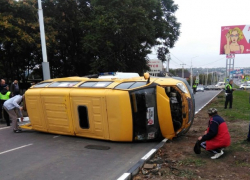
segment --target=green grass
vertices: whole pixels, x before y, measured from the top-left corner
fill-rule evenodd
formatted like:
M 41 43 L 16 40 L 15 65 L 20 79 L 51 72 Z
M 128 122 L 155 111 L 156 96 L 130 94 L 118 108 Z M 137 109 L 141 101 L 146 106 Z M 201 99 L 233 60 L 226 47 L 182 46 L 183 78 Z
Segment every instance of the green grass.
M 235 160 L 235 165 L 239 167 L 250 167 L 250 164 L 248 162 L 240 161 L 242 160 L 237 160 L 236 162 Z
M 228 147 L 228 151 L 229 150 L 233 152 L 241 152 L 248 151 L 248 148 L 250 147 L 248 147 L 244 144 L 241 142 L 235 142 L 231 143 L 232 144 Z
M 224 109 L 225 99 L 225 94 L 226 93 L 222 92 L 217 96 L 217 101 L 214 102 L 209 104 L 207 108 L 214 107 L 218 110 L 218 113 L 224 117 L 227 117 L 228 120 L 245 120 L 249 121 L 250 119 L 250 112 L 249 93 L 250 95 L 249 91 L 240 90 L 236 90 L 233 94 L 233 102 L 232 109 Z M 229 103 L 228 106 L 229 108 Z
M 205 160 L 199 159 L 187 158 L 189 159 L 185 159 L 178 162 L 178 165 L 187 166 L 194 165 L 192 166 L 199 167 L 205 164 L 207 162 Z

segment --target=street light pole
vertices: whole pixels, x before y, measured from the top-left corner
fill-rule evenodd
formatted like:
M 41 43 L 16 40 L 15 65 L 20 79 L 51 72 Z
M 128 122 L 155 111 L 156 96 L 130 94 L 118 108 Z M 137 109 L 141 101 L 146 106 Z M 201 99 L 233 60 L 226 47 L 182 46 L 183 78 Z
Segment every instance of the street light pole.
M 182 65 L 182 78 L 184 78 L 184 65 L 187 65 L 185 64 L 179 64 Z
M 47 62 L 47 54 L 46 50 L 45 33 L 44 29 L 43 12 L 42 7 L 41 0 L 38 0 L 38 11 L 39 19 L 40 33 L 41 39 L 42 51 L 43 61 L 42 65 L 43 73 L 43 79 L 45 80 L 50 79 L 50 73 L 49 62 Z

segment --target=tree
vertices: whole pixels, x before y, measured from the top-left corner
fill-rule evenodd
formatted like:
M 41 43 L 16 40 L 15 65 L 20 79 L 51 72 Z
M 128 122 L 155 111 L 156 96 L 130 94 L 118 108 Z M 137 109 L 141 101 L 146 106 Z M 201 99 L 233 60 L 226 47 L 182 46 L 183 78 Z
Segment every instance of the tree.
M 169 42 L 177 39 L 178 33 L 172 28 L 175 24 L 177 29 L 178 23 L 175 23 L 172 12 L 176 11 L 176 6 L 173 6 L 172 1 L 146 0 L 148 1 L 128 0 L 121 1 L 115 0 L 97 0 L 91 1 L 91 5 L 93 13 L 92 18 L 83 26 L 88 28 L 88 34 L 83 38 L 84 44 L 84 49 L 88 52 L 93 54 L 94 58 L 91 64 L 92 68 L 92 72 L 109 71 L 133 71 L 138 72 L 141 74 L 146 70 L 148 70 L 147 61 L 147 54 L 149 54 L 152 47 L 159 44 L 159 39 L 164 39 L 164 47 L 172 47 L 175 42 Z
M 43 3 L 44 9 L 44 16 L 48 19 L 45 22 L 45 28 L 46 34 L 54 32 L 54 37 L 47 40 L 48 57 L 50 64 L 53 77 L 72 76 L 76 75 L 81 76 L 88 74 L 90 69 L 90 60 L 92 56 L 84 51 L 83 47 L 83 43 L 81 40 L 85 35 L 86 27 L 81 27 L 80 24 L 85 22 L 89 17 L 91 12 L 90 11 L 89 2 L 84 0 L 77 0 L 79 1 L 71 0 L 56 0 L 52 1 L 48 0 Z M 49 25 L 50 29 L 47 27 Z
M 148 60 L 147 55 L 151 52 L 151 48 L 156 45 L 162 44 L 163 49 L 159 50 L 163 60 L 169 48 L 173 47 L 174 43 L 178 38 L 179 32 L 179 25 L 174 17 L 174 13 L 177 9 L 172 0 L 149 0 L 145 1 L 139 0 L 94 0 L 90 1 L 86 0 L 44 0 L 42 4 L 43 6 L 47 53 L 50 65 L 52 77 L 74 76 L 76 75 L 81 76 L 93 73 L 108 71 L 112 71 L 137 72 L 141 74 L 150 68 L 146 65 Z M 34 67 L 42 63 L 42 58 L 40 34 L 37 12 L 37 0 L 18 1 L 10 0 L 9 1 L 0 1 L 0 66 L 12 70 L 1 72 L 0 76 L 12 79 L 16 77 L 26 82 L 28 73 L 32 72 Z M 41 70 L 35 72 L 38 76 Z
M 1 47 L 0 50 L 0 58 L 1 64 L 5 70 L 2 74 L 3 77 L 7 77 L 7 79 L 20 79 L 25 80 L 24 73 L 27 67 L 30 66 L 34 54 L 33 52 L 37 50 L 38 31 L 38 24 L 36 20 L 36 12 L 34 6 L 35 1 L 31 0 L 23 2 L 23 1 L 18 2 L 9 0 L 11 1 L 1 1 L 0 4 L 0 40 Z
M 160 41 L 157 43 L 161 45 L 157 50 L 158 58 L 159 59 L 163 61 L 166 61 L 166 56 L 169 52 L 169 49 L 174 47 L 175 42 L 177 41 L 180 34 L 180 23 L 178 23 L 176 18 L 174 14 L 178 8 L 178 6 L 174 4 L 174 1 L 172 0 L 162 0 L 161 2 L 163 14 L 163 22 L 162 24 L 164 25 L 163 30 L 158 38 L 159 38 Z

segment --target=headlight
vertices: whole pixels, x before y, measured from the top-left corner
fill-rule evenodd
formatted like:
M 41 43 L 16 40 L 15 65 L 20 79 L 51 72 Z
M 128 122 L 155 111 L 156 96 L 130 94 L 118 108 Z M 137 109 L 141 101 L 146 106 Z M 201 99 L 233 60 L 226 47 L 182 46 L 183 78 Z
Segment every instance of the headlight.
M 188 91 L 184 85 L 184 84 L 181 83 L 177 83 L 177 86 L 182 92 L 187 93 L 188 93 Z

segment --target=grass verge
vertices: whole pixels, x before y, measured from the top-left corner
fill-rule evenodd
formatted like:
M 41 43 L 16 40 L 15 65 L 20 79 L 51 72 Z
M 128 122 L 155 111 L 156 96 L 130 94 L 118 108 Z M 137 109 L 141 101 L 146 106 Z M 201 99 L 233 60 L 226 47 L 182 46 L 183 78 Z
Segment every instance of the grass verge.
M 230 121 L 237 120 L 250 120 L 250 107 L 249 98 L 250 92 L 248 91 L 242 90 L 238 90 L 233 92 L 233 102 L 232 109 L 224 109 L 225 101 L 225 93 L 223 92 L 220 93 L 213 102 L 213 104 L 210 103 L 207 108 L 216 107 L 220 115 L 224 117 L 228 120 Z

